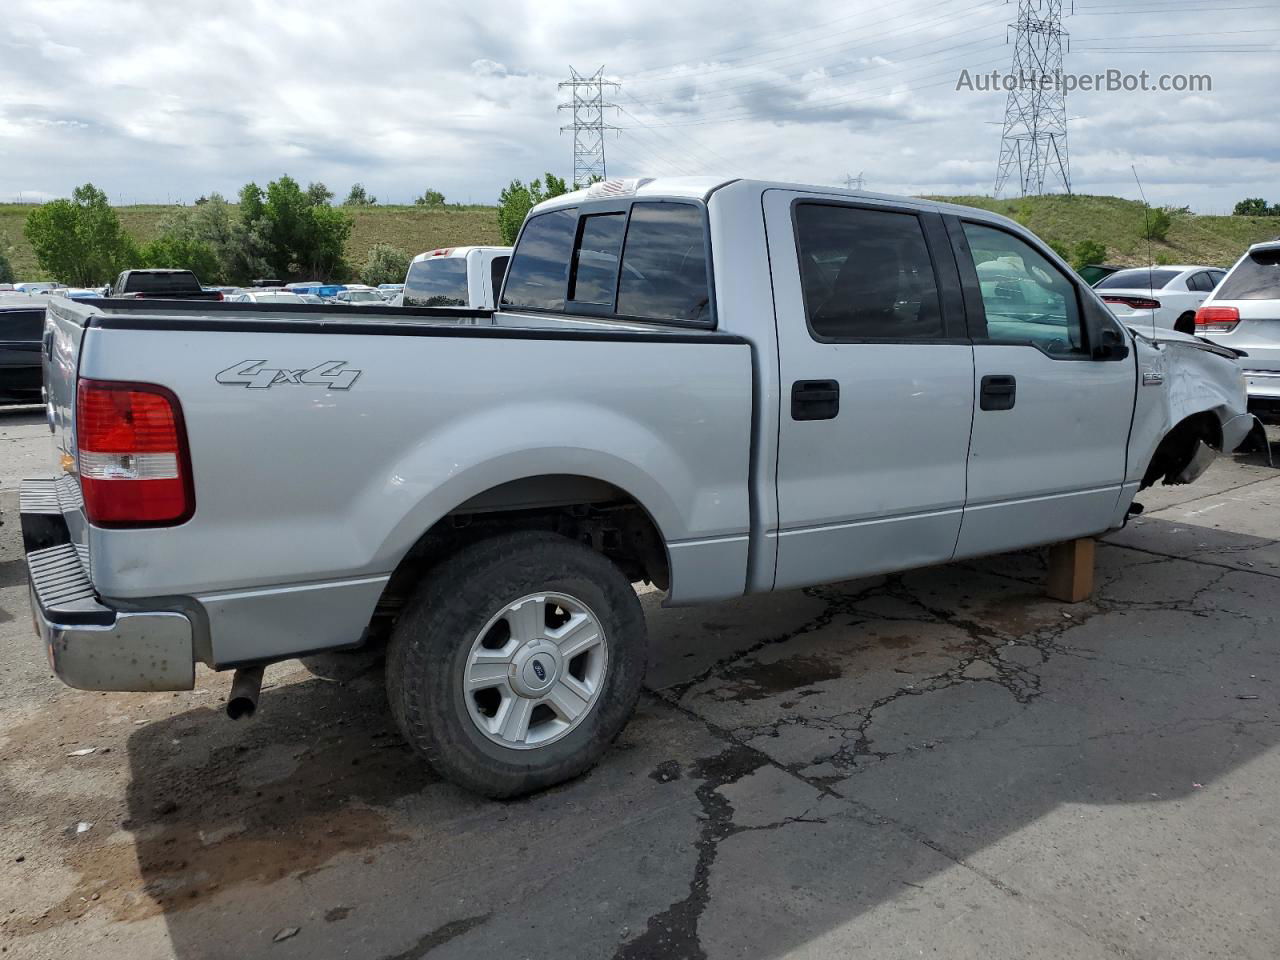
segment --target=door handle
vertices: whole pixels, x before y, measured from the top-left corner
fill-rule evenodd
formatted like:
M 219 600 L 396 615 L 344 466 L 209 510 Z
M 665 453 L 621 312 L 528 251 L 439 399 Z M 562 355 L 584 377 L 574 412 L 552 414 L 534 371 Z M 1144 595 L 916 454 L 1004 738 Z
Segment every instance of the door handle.
M 1011 375 L 989 375 L 982 378 L 980 392 L 980 408 L 985 411 L 1001 411 L 1013 409 L 1016 401 L 1016 378 Z
M 838 415 L 840 390 L 839 382 L 835 380 L 806 380 L 793 383 L 791 398 L 791 416 L 794 421 L 810 421 L 834 419 Z

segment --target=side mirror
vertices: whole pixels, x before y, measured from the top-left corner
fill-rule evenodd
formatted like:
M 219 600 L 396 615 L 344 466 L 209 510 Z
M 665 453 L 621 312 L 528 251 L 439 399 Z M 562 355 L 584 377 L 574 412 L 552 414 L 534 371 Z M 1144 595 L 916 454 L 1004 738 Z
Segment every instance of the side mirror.
M 1124 360 L 1129 354 L 1129 347 L 1123 334 L 1113 326 L 1106 324 L 1097 329 L 1098 337 L 1092 348 L 1092 356 L 1093 360 L 1110 361 Z

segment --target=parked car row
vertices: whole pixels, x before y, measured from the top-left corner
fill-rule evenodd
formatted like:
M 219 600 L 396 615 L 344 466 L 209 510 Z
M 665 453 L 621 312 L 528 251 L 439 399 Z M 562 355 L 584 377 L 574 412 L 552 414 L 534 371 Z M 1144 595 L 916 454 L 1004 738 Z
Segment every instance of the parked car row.
M 1247 381 L 1249 411 L 1266 423 L 1280 423 L 1280 240 L 1255 244 L 1229 270 L 1205 265 L 1158 266 L 1131 268 L 1097 265 L 1083 268 L 1081 275 L 1092 279 L 1093 287 L 1115 316 L 1138 333 L 1157 335 L 1164 329 L 1200 337 L 1243 353 L 1240 361 Z

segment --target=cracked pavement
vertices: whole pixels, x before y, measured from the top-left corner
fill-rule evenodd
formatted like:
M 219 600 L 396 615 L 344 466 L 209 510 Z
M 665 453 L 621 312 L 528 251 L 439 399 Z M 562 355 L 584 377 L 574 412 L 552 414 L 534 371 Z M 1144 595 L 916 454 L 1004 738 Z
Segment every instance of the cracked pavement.
M 1280 953 L 1280 701 L 1276 622 L 1280 609 L 1280 473 L 1244 456 L 1219 462 L 1196 486 L 1144 493 L 1147 514 L 1099 546 L 1095 597 L 1075 606 L 1045 599 L 1041 550 L 698 608 L 666 610 L 644 595 L 653 644 L 646 696 L 615 748 L 588 777 L 525 800 L 495 804 L 461 793 L 422 768 L 394 734 L 375 669 L 340 682 L 316 680 L 293 663 L 271 667 L 257 718 L 233 725 L 220 714 L 227 680 L 204 671 L 192 693 L 96 695 L 67 690 L 51 678 L 30 632 L 16 524 L 0 527 L 0 786 L 6 828 L 0 836 L 0 947 L 6 957 L 193 958 L 715 958 L 949 957 L 1270 958 Z M 44 440 L 37 417 L 0 412 L 0 436 L 31 460 Z M 0 509 L 16 521 L 17 495 L 9 464 L 0 465 Z

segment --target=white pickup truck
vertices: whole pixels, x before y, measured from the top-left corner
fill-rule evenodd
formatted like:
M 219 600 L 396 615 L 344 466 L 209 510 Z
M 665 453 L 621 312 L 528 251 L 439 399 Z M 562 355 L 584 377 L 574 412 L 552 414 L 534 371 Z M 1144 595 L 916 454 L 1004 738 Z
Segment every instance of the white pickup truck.
M 403 289 L 392 301 L 398 306 L 431 307 L 472 307 L 491 310 L 496 304 L 512 248 L 499 246 L 467 246 L 435 249 L 414 256 L 407 272 Z
M 985 212 L 918 200 L 748 180 L 609 181 L 541 204 L 528 216 L 511 258 L 497 311 L 131 301 L 50 302 L 43 357 L 56 479 L 27 481 L 21 496 L 33 611 L 55 672 L 71 686 L 105 691 L 191 688 L 196 664 L 237 672 L 230 709 L 253 707 L 264 664 L 323 651 L 387 646 L 386 680 L 393 711 L 407 740 L 447 778 L 493 797 L 530 792 L 582 772 L 598 759 L 632 713 L 646 664 L 646 630 L 633 582 L 655 583 L 670 604 L 694 604 L 876 574 L 1102 533 L 1123 524 L 1140 489 L 1158 481 L 1187 482 L 1246 435 L 1250 425 L 1236 352 L 1176 333 L 1157 341 L 1128 331 L 1050 249 L 1017 224 Z

